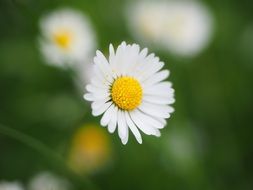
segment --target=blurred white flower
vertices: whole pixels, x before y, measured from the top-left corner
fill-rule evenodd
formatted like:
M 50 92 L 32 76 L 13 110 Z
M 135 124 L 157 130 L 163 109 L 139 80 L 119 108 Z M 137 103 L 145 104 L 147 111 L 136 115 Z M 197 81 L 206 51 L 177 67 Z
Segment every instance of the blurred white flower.
M 30 190 L 69 190 L 70 188 L 70 183 L 65 179 L 57 176 L 49 172 L 44 172 L 37 174 L 30 182 L 28 188 Z
M 108 126 L 109 132 L 113 133 L 118 126 L 118 133 L 123 145 L 128 142 L 129 132 L 129 128 L 135 136 L 138 142 L 142 144 L 142 138 L 139 131 L 140 130 L 148 135 L 160 136 L 160 130 L 166 126 L 166 118 L 169 118 L 174 110 L 170 105 L 175 102 L 174 95 L 174 90 L 172 87 L 172 83 L 164 80 L 169 76 L 169 70 L 162 70 L 164 63 L 152 53 L 148 55 L 148 51 L 147 48 L 141 50 L 138 44 L 129 45 L 124 42 L 115 49 L 110 44 L 108 60 L 99 50 L 94 59 L 94 71 L 90 84 L 86 86 L 88 92 L 84 96 L 85 99 L 92 102 L 92 113 L 94 116 L 103 115 L 101 121 L 101 126 Z
M 135 37 L 146 43 L 152 44 L 158 47 L 169 51 L 174 54 L 181 56 L 194 56 L 207 46 L 213 31 L 213 21 L 212 16 L 207 8 L 202 4 L 196 1 L 187 0 L 171 1 L 146 1 L 142 0 L 128 6 L 127 13 L 127 18 L 129 25 L 131 31 Z
M 76 86 L 81 93 L 83 93 L 84 87 L 86 85 L 89 83 L 91 76 L 92 78 L 93 67 L 93 63 L 91 63 L 92 61 L 86 63 L 85 64 L 83 63 L 78 63 L 76 66 L 76 75 L 75 82 Z M 92 60 L 91 58 L 90 60 Z
M 80 12 L 70 9 L 65 8 L 53 12 L 43 17 L 40 21 L 41 36 L 39 40 L 40 46 L 41 51 L 45 58 L 48 63 L 58 66 L 68 66 L 72 67 L 78 63 L 84 63 L 85 60 L 89 60 L 91 56 L 90 54 L 93 52 L 96 45 L 95 35 L 90 23 L 87 17 Z
M 22 185 L 18 182 L 11 182 L 1 181 L 0 184 L 0 190 L 23 190 L 23 189 Z
M 184 122 L 180 121 L 181 122 L 175 123 L 170 126 L 167 133 L 163 139 L 163 149 L 162 153 L 164 156 L 164 164 L 170 168 L 174 167 L 177 172 L 185 172 L 194 170 L 197 167 L 202 155 L 204 154 L 203 149 L 205 143 L 203 140 L 203 135 L 198 129 L 188 122 Z

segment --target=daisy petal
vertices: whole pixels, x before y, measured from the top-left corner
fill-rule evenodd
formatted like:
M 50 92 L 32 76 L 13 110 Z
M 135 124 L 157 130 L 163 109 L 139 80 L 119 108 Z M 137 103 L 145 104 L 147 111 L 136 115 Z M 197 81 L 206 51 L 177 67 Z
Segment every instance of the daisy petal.
M 107 98 L 99 100 L 92 101 L 94 102 L 91 104 L 92 109 L 97 109 L 102 106 L 111 99 L 109 98 L 111 97 L 107 97 Z
M 106 103 L 100 107 L 96 109 L 92 110 L 92 115 L 95 116 L 101 115 L 103 113 L 107 110 L 112 103 L 113 102 L 108 102 Z
M 117 116 L 118 108 L 113 105 L 114 106 L 114 110 L 113 108 L 111 115 L 112 114 L 111 120 L 110 121 L 108 125 L 108 130 L 111 134 L 112 133 L 116 130 L 117 124 L 117 119 L 118 117 Z
M 151 126 L 143 121 L 139 118 L 138 117 L 135 112 L 136 111 L 132 111 L 131 113 L 130 111 L 130 116 L 133 121 L 138 127 L 138 128 L 146 134 L 148 135 L 152 135 L 159 136 L 160 133 L 159 130 Z
M 168 118 L 170 117 L 170 113 L 171 109 L 170 107 L 165 105 L 161 105 L 153 104 L 145 102 L 142 102 L 142 103 L 139 107 L 140 110 L 147 114 L 157 117 L 162 118 L 160 117 L 164 118 Z
M 143 65 L 141 69 L 142 69 L 143 72 L 141 73 L 139 77 L 140 81 L 144 81 L 154 74 L 155 73 L 159 71 L 164 65 L 164 63 L 163 62 L 159 62 L 159 59 L 156 57 L 155 57 L 149 61 L 147 65 Z
M 115 57 L 115 53 L 114 48 L 112 44 L 110 44 L 109 47 L 109 63 L 112 63 Z
M 142 138 L 140 133 L 138 129 L 130 117 L 128 112 L 125 112 L 125 116 L 127 124 L 130 129 L 134 135 L 139 144 L 142 144 Z
M 86 88 L 87 91 L 93 93 L 107 93 L 108 91 L 108 90 L 104 88 L 100 88 L 92 85 L 87 85 Z
M 150 78 L 143 82 L 143 86 L 145 87 L 146 86 L 150 86 L 166 79 L 169 75 L 169 70 L 162 70 L 164 71 L 159 71 L 161 72 L 156 73 L 151 77 Z
M 97 93 L 88 93 L 84 95 L 84 98 L 89 101 L 90 101 L 102 100 L 107 98 L 111 95 L 107 92 L 101 93 L 95 92 Z
M 122 143 L 125 145 L 128 141 L 129 136 L 129 132 L 126 119 L 124 110 L 122 113 L 122 114 L 124 122 L 124 124 L 126 128 L 126 134 L 124 138 L 122 139 Z
M 150 125 L 156 128 L 160 129 L 164 128 L 164 127 L 163 123 L 162 123 L 158 121 L 152 117 L 148 115 L 144 114 L 144 113 L 137 109 L 136 111 L 135 109 L 135 112 L 136 116 L 142 120 L 143 121 L 144 121 Z
M 127 127 L 124 113 L 120 110 L 118 112 L 118 131 L 119 137 L 120 137 L 123 144 L 124 144 L 123 141 L 125 142 L 126 139 L 128 139 L 128 129 Z
M 91 93 L 88 93 L 84 94 L 83 98 L 88 101 L 93 101 L 94 99 L 93 95 Z
M 143 101 L 145 101 L 151 103 L 164 105 L 165 104 L 171 104 L 175 102 L 175 99 L 173 98 L 168 98 L 160 96 L 159 98 L 159 96 L 145 95 L 144 94 Z
M 100 122 L 101 125 L 105 127 L 106 126 L 108 125 L 111 119 L 113 110 L 114 109 L 114 105 L 112 104 L 105 112 L 102 117 L 101 121 Z
M 144 48 L 140 53 L 140 57 L 143 58 L 145 58 L 146 57 L 148 52 L 148 48 Z
M 172 94 L 174 93 L 174 90 L 172 88 L 172 83 L 170 82 L 159 82 L 159 83 L 148 85 L 150 86 L 145 86 L 145 88 L 144 86 L 145 90 L 150 90 L 154 89 L 154 91 L 157 90 L 166 91 Z

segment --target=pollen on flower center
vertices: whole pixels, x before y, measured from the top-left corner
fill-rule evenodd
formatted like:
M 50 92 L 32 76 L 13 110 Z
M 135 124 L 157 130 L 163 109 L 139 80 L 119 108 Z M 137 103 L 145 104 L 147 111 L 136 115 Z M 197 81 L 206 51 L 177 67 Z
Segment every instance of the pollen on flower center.
M 114 103 L 120 108 L 124 110 L 132 110 L 139 106 L 142 100 L 142 88 L 139 82 L 135 79 L 131 77 L 120 77 L 115 80 L 112 86 L 111 92 L 111 96 Z
M 54 34 L 54 40 L 57 44 L 60 47 L 64 49 L 68 49 L 71 41 L 72 39 L 72 34 L 71 36 L 70 32 L 66 31 L 59 31 L 61 32 L 56 32 L 58 33 Z

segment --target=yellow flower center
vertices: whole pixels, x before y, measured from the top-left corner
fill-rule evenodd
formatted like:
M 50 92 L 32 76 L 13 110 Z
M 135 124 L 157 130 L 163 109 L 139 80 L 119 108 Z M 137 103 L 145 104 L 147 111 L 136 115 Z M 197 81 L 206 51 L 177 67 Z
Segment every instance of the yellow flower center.
M 142 100 L 142 88 L 139 82 L 135 79 L 131 77 L 120 77 L 115 80 L 112 86 L 111 92 L 111 96 L 114 103 L 120 108 L 124 110 L 132 110 L 139 106 Z
M 55 34 L 54 35 L 54 40 L 60 48 L 64 49 L 68 49 L 72 39 L 72 36 L 70 32 L 68 31 L 63 31 L 65 30 L 61 31 L 60 31 Z

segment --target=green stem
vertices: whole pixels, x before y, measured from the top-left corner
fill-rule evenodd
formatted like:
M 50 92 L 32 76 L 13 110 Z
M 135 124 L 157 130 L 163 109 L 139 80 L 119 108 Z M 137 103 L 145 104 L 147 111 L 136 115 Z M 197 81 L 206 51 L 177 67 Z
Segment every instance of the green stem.
M 41 142 L 34 138 L 21 132 L 14 129 L 1 124 L 0 125 L 0 133 L 11 138 L 16 140 L 24 144 L 29 147 L 43 156 L 55 167 L 62 173 L 68 177 L 73 182 L 74 182 L 78 183 L 79 187 L 79 188 L 86 189 L 94 189 L 94 190 L 98 189 L 87 177 L 81 176 L 80 176 L 75 173 L 66 165 L 65 161 L 60 155 L 56 153 Z

